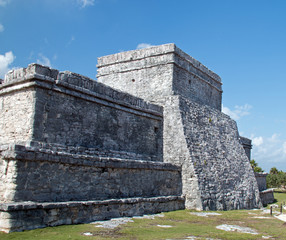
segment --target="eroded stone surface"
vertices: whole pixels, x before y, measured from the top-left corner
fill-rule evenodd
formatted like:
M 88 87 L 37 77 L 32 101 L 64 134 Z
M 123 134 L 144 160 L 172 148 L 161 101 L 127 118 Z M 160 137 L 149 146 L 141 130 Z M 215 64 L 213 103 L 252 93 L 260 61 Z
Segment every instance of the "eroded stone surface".
M 246 227 L 242 227 L 237 225 L 233 225 L 224 224 L 217 226 L 216 227 L 216 228 L 222 230 L 227 231 L 231 231 L 243 233 L 247 233 L 255 235 L 259 234 L 258 233 L 256 230 Z
M 130 218 L 115 218 L 117 219 L 113 219 L 106 221 L 100 221 L 91 223 L 91 224 L 95 224 L 95 227 L 104 228 L 113 229 L 119 226 L 120 225 L 125 224 L 129 222 L 135 222 Z
M 129 222 L 134 222 L 133 219 L 150 219 L 152 220 L 156 218 L 154 217 L 164 217 L 164 214 L 162 213 L 158 214 L 154 214 L 139 216 L 132 217 L 116 218 L 104 221 L 98 221 L 90 223 L 97 225 L 94 227 L 97 227 L 113 229 L 123 224 L 125 224 Z M 166 228 L 171 227 L 173 226 L 165 225 L 156 225 L 159 227 Z
M 235 121 L 221 112 L 221 80 L 216 74 L 172 44 L 162 46 L 112 55 L 100 58 L 98 62 L 98 78 L 103 84 L 78 74 L 67 71 L 63 72 L 36 64 L 9 72 L 0 86 L 0 186 L 1 229 L 5 231 L 17 231 L 39 227 L 61 225 L 165 211 L 187 208 L 210 210 L 223 210 L 261 207 L 257 184 L 239 135 Z
M 207 212 L 191 212 L 192 215 L 200 216 L 204 217 L 213 216 L 223 215 L 219 213 Z
M 173 44 L 169 44 L 137 51 L 131 51 L 99 58 L 98 65 L 98 81 L 117 89 L 122 90 L 151 102 L 164 106 L 164 161 L 182 166 L 183 193 L 186 197 L 186 207 L 191 209 L 208 210 L 223 210 L 261 207 L 260 197 L 256 180 L 248 158 L 243 148 L 235 121 L 221 112 L 221 82 L 219 77 L 200 63 L 184 53 Z

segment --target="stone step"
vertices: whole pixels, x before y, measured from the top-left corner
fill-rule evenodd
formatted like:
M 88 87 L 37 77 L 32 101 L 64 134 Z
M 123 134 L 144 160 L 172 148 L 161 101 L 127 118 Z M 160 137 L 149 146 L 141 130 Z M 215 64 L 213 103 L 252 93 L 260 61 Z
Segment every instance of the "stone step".
M 37 203 L 39 202 L 22 202 L 4 203 L 0 204 L 0 231 L 9 232 L 20 231 L 59 225 L 73 224 L 86 223 L 94 221 L 112 219 L 110 218 L 137 216 L 162 212 L 184 209 L 184 198 L 181 196 L 158 196 L 156 197 L 146 198 L 142 197 L 136 198 L 111 199 L 105 200 L 83 201 L 51 202 Z

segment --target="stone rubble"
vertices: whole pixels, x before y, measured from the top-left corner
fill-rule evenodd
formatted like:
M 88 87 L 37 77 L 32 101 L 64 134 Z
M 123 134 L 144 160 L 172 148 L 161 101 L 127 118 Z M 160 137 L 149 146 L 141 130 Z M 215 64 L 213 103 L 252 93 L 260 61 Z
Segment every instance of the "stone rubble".
M 164 217 L 164 214 L 162 213 L 158 214 L 154 214 L 139 216 L 130 217 L 118 218 L 114 218 L 109 220 L 103 221 L 99 221 L 91 222 L 91 224 L 95 224 L 95 227 L 104 228 L 113 229 L 119 226 L 120 225 L 125 224 L 129 222 L 134 222 L 133 219 L 148 219 L 152 220 L 156 218 L 157 217 Z M 166 225 L 156 225 L 159 227 L 166 227 Z
M 224 224 L 216 226 L 216 228 L 224 231 L 231 231 L 243 233 L 247 233 L 255 235 L 259 234 L 258 233 L 257 231 L 248 227 L 242 227 L 237 225 L 233 225 Z
M 157 225 L 157 227 L 164 228 L 172 228 L 174 226 L 168 225 Z
M 210 216 L 214 216 L 223 215 L 219 213 L 207 212 L 190 212 L 190 214 L 198 216 L 206 217 Z
M 115 228 L 119 226 L 119 225 L 126 224 L 129 222 L 135 222 L 130 218 L 125 217 L 123 218 L 117 218 L 106 221 L 101 221 L 93 222 L 90 224 L 95 224 L 95 227 L 102 228 L 114 229 Z

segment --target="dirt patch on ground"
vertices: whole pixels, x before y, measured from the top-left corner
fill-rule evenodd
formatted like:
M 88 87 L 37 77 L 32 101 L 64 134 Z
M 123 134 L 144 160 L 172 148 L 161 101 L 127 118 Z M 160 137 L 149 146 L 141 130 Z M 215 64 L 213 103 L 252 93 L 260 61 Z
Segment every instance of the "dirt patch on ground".
M 115 229 L 107 229 L 94 232 L 87 232 L 91 234 L 88 234 L 82 233 L 82 235 L 91 236 L 96 236 L 110 238 L 110 237 L 114 238 L 118 238 L 123 237 L 128 235 L 125 234 L 120 232 L 121 228 L 117 228 Z

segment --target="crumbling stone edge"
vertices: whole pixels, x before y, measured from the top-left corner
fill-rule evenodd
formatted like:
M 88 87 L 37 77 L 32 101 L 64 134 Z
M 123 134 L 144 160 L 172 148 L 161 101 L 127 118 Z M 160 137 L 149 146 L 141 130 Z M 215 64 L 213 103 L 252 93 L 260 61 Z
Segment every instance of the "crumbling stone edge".
M 156 213 L 184 209 L 184 198 L 181 196 L 161 196 L 157 197 L 143 198 L 143 197 L 120 199 L 114 199 L 98 201 L 80 201 L 58 202 L 47 202 L 43 203 L 31 202 L 26 202 L 6 203 L 0 204 L 0 213 L 1 217 L 0 230 L 7 233 L 16 231 L 20 231 L 59 225 L 86 223 L 101 220 L 105 220 L 118 217 L 140 216 L 146 214 Z

